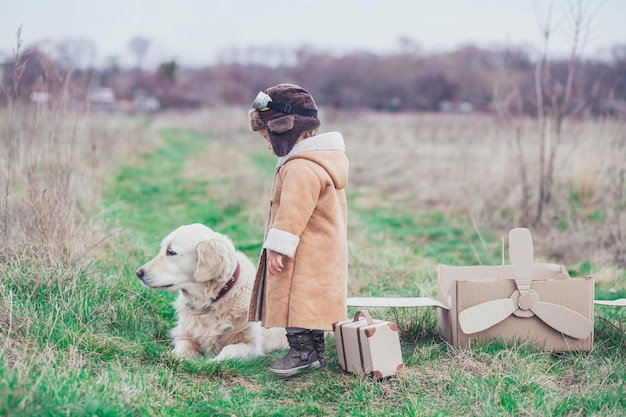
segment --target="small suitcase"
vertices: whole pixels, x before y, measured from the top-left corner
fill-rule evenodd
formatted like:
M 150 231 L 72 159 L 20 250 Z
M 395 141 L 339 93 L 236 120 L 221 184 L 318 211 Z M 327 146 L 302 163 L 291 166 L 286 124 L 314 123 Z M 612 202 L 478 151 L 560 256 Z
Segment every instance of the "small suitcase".
M 343 371 L 372 376 L 379 380 L 396 375 L 404 366 L 401 351 L 398 327 L 396 323 L 373 319 L 367 310 L 358 310 L 352 320 L 337 322 L 333 324 L 339 364 Z M 361 313 L 365 318 L 360 319 Z

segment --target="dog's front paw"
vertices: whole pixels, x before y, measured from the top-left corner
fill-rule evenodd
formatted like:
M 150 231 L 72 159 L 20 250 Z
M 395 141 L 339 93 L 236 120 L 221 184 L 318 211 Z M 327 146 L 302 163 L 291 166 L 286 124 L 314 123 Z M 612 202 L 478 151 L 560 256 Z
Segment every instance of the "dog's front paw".
M 179 339 L 174 341 L 174 348 L 172 351 L 173 355 L 178 358 L 189 358 L 195 356 L 199 353 L 194 344 L 188 341 Z
M 227 345 L 220 351 L 218 355 L 211 359 L 210 361 L 215 362 L 227 359 L 241 359 L 250 358 L 262 355 L 264 353 L 260 350 L 245 343 L 238 343 L 240 344 Z

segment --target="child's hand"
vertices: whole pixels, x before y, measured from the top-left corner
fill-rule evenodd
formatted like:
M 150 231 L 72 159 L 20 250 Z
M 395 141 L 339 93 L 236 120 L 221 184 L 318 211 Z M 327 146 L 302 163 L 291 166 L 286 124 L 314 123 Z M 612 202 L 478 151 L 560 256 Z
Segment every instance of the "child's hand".
M 275 275 L 278 273 L 282 272 L 282 268 L 284 267 L 284 258 L 287 256 L 268 249 L 267 252 L 267 265 L 268 271 L 271 275 Z

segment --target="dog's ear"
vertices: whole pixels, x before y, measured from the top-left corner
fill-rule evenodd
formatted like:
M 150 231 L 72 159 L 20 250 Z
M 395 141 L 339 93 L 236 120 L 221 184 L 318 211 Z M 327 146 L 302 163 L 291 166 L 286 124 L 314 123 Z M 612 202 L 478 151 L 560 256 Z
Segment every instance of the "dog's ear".
M 230 274 L 236 265 L 232 265 L 231 256 L 229 256 L 233 249 L 232 243 L 224 237 L 220 236 L 216 236 L 209 239 L 200 241 L 196 246 L 198 260 L 197 267 L 194 277 L 197 282 L 207 282 L 211 280 L 221 280 L 226 281 L 230 278 Z

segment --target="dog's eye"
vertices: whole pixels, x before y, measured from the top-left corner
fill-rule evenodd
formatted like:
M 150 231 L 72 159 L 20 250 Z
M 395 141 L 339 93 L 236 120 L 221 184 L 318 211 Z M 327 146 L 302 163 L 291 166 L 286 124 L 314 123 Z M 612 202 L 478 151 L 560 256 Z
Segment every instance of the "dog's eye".
M 176 255 L 176 251 L 175 253 L 171 248 L 167 248 L 166 253 L 167 256 L 174 256 Z

